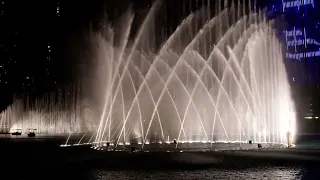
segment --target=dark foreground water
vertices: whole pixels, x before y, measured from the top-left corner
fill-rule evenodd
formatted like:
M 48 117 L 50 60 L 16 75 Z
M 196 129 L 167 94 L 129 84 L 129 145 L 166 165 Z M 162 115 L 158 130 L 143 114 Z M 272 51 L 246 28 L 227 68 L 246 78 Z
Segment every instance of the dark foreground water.
M 217 179 L 228 179 L 232 180 L 241 179 L 245 180 L 252 179 L 268 179 L 272 180 L 281 179 L 320 179 L 319 172 L 320 169 L 316 167 L 308 167 L 296 165 L 286 165 L 282 166 L 276 165 L 265 165 L 261 166 L 256 166 L 237 168 L 233 167 L 213 168 L 208 167 L 196 168 L 188 168 L 182 167 L 170 168 L 150 168 L 146 167 L 138 169 L 137 168 L 131 169 L 126 168 L 122 169 L 118 169 L 98 167 L 93 168 L 87 167 L 59 167 L 49 170 L 41 170 L 37 168 L 27 171 L 12 171 L 11 177 L 1 178 L 2 179 L 85 179 L 92 179 L 111 180 L 113 179 L 118 180 L 137 179 L 160 180 L 171 180 L 190 179 L 194 180 Z
M 88 147 L 62 148 L 57 146 L 66 140 L 63 138 L 37 139 L 6 139 L 0 138 L 0 180 L 23 179 L 101 179 L 117 179 L 121 180 L 130 179 L 148 179 L 152 180 L 189 179 L 201 180 L 208 179 L 269 179 L 273 180 L 278 179 L 320 179 L 320 151 L 316 149 L 311 150 L 302 148 L 294 149 L 251 151 L 198 152 L 199 153 L 162 152 L 137 153 L 115 152 L 101 152 L 95 151 Z
M 216 168 L 185 170 L 162 170 L 140 171 L 113 171 L 101 170 L 97 169 L 90 172 L 92 179 L 151 179 L 161 180 L 176 179 L 197 179 L 201 180 L 206 179 L 245 179 L 243 180 L 250 179 L 296 179 L 307 178 L 303 168 L 293 167 L 269 167 L 265 166 L 263 167 L 250 168 L 240 169 L 214 169 Z

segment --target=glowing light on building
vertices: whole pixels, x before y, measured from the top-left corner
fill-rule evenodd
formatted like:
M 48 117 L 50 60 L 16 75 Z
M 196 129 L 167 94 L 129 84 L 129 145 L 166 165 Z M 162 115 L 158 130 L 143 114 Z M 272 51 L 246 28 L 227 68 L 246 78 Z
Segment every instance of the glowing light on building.
M 297 7 L 299 10 L 301 6 L 312 5 L 314 8 L 314 0 L 294 0 L 288 1 L 282 0 L 283 11 L 284 13 L 286 9 L 296 7 Z
M 297 48 L 301 46 L 304 46 L 304 48 L 308 48 L 308 45 L 311 45 L 320 46 L 320 43 L 315 39 L 307 37 L 306 28 L 300 29 L 293 27 L 293 30 L 285 30 L 284 32 L 286 40 L 286 46 L 288 51 L 289 49 L 289 47 L 294 47 L 295 51 L 295 53 L 291 53 L 287 52 L 286 54 L 286 58 L 291 59 L 301 60 L 305 58 L 319 57 L 320 55 L 320 48 L 319 49 L 317 50 L 305 52 L 297 52 Z
M 291 59 L 293 59 L 300 60 L 300 61 L 305 58 L 320 57 L 320 49 L 316 51 L 305 52 L 301 53 L 286 53 L 286 58 Z
M 306 49 L 307 47 L 307 45 L 313 45 L 320 46 L 320 44 L 316 39 L 310 38 L 307 37 L 306 28 L 303 28 L 303 30 L 299 29 L 296 29 L 295 26 L 293 30 L 285 30 L 284 32 L 286 39 L 286 43 L 287 49 L 290 47 L 294 46 L 296 51 L 297 46 L 301 46 L 303 45 Z M 311 55 L 308 57 L 312 57 Z
M 303 118 L 308 119 L 319 119 L 319 117 L 318 116 L 312 117 L 314 116 L 306 116 Z

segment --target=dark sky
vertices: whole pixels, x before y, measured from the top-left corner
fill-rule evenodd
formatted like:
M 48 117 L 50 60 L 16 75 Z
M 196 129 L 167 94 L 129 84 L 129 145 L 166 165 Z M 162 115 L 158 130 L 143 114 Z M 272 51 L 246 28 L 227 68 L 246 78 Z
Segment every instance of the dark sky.
M 0 29 L 0 44 L 3 46 L 0 51 L 0 63 L 4 64 L 7 72 L 5 78 L 2 74 L 0 86 L 0 106 L 6 106 L 11 99 L 13 92 L 30 91 L 35 91 L 40 93 L 46 91 L 51 91 L 56 88 L 56 84 L 68 82 L 70 78 L 69 72 L 72 67 L 68 66 L 69 62 L 66 55 L 70 44 L 70 37 L 78 33 L 93 20 L 97 17 L 97 13 L 100 7 L 97 1 L 90 3 L 90 1 L 81 1 L 81 3 L 74 1 L 43 1 L 5 0 L 0 0 L 0 9 L 2 12 L 0 19 L 1 28 Z M 60 16 L 57 15 L 57 7 L 59 7 Z M 50 55 L 48 52 L 48 47 L 50 47 Z M 50 56 L 50 60 L 46 59 Z

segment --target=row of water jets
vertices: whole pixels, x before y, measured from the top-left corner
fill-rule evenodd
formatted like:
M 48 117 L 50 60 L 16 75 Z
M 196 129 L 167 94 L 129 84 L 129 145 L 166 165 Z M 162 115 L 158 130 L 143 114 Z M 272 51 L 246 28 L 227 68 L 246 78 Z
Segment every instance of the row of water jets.
M 28 133 L 30 129 L 36 129 L 36 133 L 41 134 L 53 135 L 56 134 L 67 134 L 71 132 L 80 133 L 86 130 L 82 128 L 80 104 L 79 93 L 78 89 L 74 86 L 69 86 L 63 91 L 54 92 L 50 93 L 46 93 L 43 97 L 33 100 L 28 96 L 21 96 L 15 98 L 13 104 L 8 107 L 5 111 L 1 112 L 0 117 L 0 129 L 1 133 L 12 133 L 18 131 L 22 131 L 22 133 Z

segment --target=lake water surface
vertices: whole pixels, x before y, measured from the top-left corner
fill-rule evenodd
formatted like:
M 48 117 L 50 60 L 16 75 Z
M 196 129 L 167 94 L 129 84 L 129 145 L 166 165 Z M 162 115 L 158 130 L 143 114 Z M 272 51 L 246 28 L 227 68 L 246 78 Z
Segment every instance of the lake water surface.
M 320 161 L 310 161 L 310 159 L 320 157 L 320 151 L 301 152 L 296 150 L 280 152 L 271 152 L 264 157 L 254 158 L 249 157 L 265 152 L 243 152 L 248 155 L 240 157 L 210 153 L 183 153 L 183 156 L 172 153 L 157 154 L 155 153 L 133 155 L 124 153 L 93 153 L 93 150 L 89 148 L 79 149 L 64 149 L 59 147 L 57 143 L 64 142 L 59 138 L 57 139 L 38 139 L 33 141 L 25 140 L 11 140 L 5 139 L 0 140 L 0 180 L 27 179 L 40 179 L 44 180 L 51 179 L 61 180 L 59 179 L 108 180 L 144 179 L 151 180 L 175 180 L 192 179 L 196 180 L 217 179 L 228 179 L 232 180 L 241 179 L 268 179 L 272 180 L 281 179 L 320 179 L 320 166 L 318 167 Z M 299 155 L 307 154 L 309 158 L 308 163 L 304 161 L 287 161 L 278 159 L 279 153 L 293 154 L 293 158 Z M 182 161 L 167 164 L 164 162 L 175 158 Z M 92 160 L 92 157 L 98 157 L 99 160 Z M 207 162 L 202 165 L 201 162 Z M 220 160 L 217 156 L 222 157 Z

